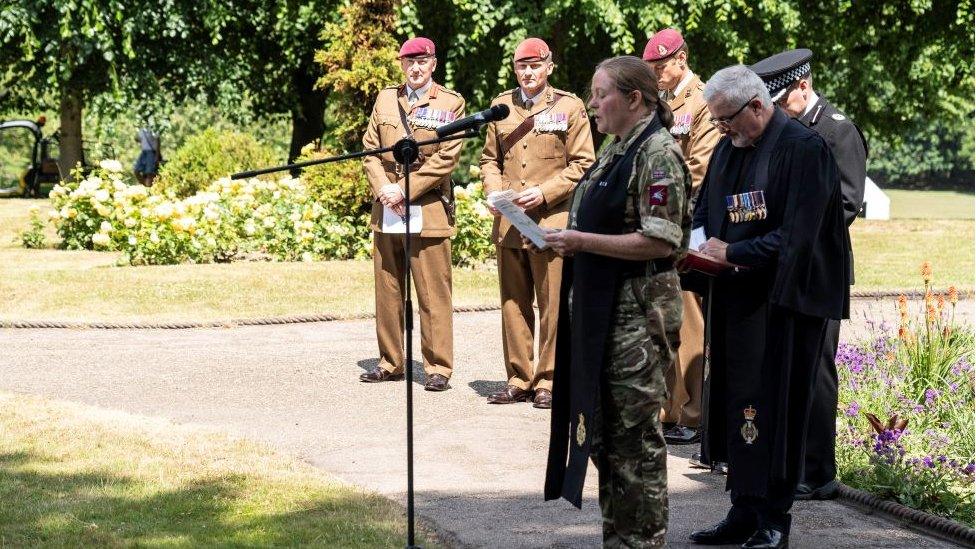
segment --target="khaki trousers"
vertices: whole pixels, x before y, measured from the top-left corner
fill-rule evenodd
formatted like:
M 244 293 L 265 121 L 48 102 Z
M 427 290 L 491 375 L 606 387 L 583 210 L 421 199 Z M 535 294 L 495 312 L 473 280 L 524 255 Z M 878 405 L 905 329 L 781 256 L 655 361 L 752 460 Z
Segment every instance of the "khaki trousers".
M 417 294 L 421 336 L 421 345 L 424 369 L 427 375 L 440 374 L 450 379 L 453 367 L 453 328 L 451 243 L 448 237 L 411 237 L 411 266 L 412 284 Z M 396 374 L 404 372 L 404 306 L 405 288 L 404 235 L 374 232 L 373 248 L 376 312 L 376 329 L 380 358 L 379 367 Z
M 704 319 L 701 307 L 701 300 L 695 293 L 686 291 L 682 293 L 683 303 L 683 319 L 679 334 L 680 342 L 675 362 L 668 368 L 665 378 L 668 394 L 668 398 L 662 410 L 662 421 L 698 429 L 701 420 L 702 402 L 704 335 Z
M 499 274 L 502 317 L 502 338 L 508 384 L 527 390 L 532 389 L 552 390 L 560 286 L 562 271 L 562 258 L 550 250 L 536 254 L 524 249 L 497 246 L 497 261 Z M 539 354 L 537 364 L 533 364 L 534 352 L 535 312 L 532 307 L 535 300 L 539 310 Z

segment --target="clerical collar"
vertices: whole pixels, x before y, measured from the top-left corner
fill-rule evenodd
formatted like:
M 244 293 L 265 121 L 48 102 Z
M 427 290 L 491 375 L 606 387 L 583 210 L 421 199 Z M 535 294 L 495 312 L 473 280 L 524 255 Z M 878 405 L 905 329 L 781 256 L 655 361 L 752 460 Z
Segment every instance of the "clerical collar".
M 691 82 L 695 75 L 689 68 L 684 77 L 678 84 L 675 88 L 672 93 L 675 97 Z
M 536 99 L 544 94 L 547 90 L 548 86 L 546 86 L 537 93 L 531 97 L 528 97 L 525 92 L 521 87 L 519 88 L 520 94 L 521 99 L 523 104 L 530 100 L 532 100 L 534 104 L 538 104 Z
M 804 117 L 811 112 L 818 102 L 820 97 L 811 89 L 807 104 L 805 109 L 801 117 Z
M 418 98 L 419 99 L 425 95 L 429 90 L 433 84 L 433 79 L 430 79 L 422 88 L 415 90 L 408 85 L 410 84 L 405 84 L 406 92 L 406 96 L 409 100 L 411 94 L 416 93 Z

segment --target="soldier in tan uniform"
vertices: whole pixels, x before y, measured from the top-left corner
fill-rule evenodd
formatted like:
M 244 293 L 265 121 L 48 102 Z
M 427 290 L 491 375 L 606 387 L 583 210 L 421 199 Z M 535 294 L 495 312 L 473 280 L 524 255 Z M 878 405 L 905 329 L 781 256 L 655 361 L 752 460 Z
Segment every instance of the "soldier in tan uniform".
M 688 62 L 688 47 L 680 33 L 676 29 L 667 28 L 651 36 L 644 50 L 643 59 L 650 64 L 656 75 L 659 89 L 668 102 L 674 116 L 674 125 L 669 129 L 679 144 L 692 177 L 691 208 L 705 174 L 711 154 L 721 135 L 709 121 L 709 115 L 703 94 L 704 83 L 690 68 Z M 702 407 L 704 324 L 700 297 L 686 290 L 683 294 L 683 320 L 676 362 L 666 376 L 669 397 L 662 412 L 662 422 L 670 425 L 665 433 L 666 441 L 672 444 L 690 444 L 698 441 Z
M 488 125 L 486 142 L 480 162 L 485 192 L 513 190 L 516 194 L 514 201 L 544 228 L 563 229 L 567 226 L 569 200 L 579 179 L 594 160 L 592 137 L 585 106 L 576 96 L 549 86 L 547 81 L 554 67 L 550 48 L 540 38 L 528 38 L 517 47 L 513 59 L 519 87 L 501 94 L 493 100 L 492 105 L 506 104 L 512 113 L 508 118 Z M 502 338 L 508 379 L 506 388 L 488 397 L 488 403 L 505 404 L 531 400 L 536 408 L 550 408 L 562 261 L 551 249 L 535 254 L 524 248 L 519 231 L 495 211 L 492 239 L 496 244 L 502 308 Z M 533 307 L 534 299 L 539 308 L 538 363 L 533 364 L 535 314 Z
M 420 147 L 420 159 L 411 167 L 410 206 L 419 206 L 420 216 L 411 211 L 411 274 L 419 303 L 422 356 L 427 379 L 425 389 L 432 391 L 446 391 L 453 366 L 452 283 L 450 237 L 454 235 L 454 223 L 448 210 L 453 210 L 450 174 L 456 165 L 461 151 L 461 140 Z M 403 227 L 397 232 L 393 222 L 404 214 L 404 177 L 391 152 L 364 158 L 364 168 L 375 198 L 372 208 L 373 252 L 375 283 L 376 327 L 380 358 L 378 365 L 359 378 L 366 383 L 403 379 L 405 358 L 403 353 L 405 273 Z M 436 128 L 463 116 L 466 101 L 458 94 L 433 82 L 432 77 L 436 62 L 434 42 L 418 36 L 406 41 L 400 49 L 399 57 L 406 80 L 404 84 L 382 89 L 377 98 L 362 143 L 367 149 L 391 146 L 409 134 L 419 141 L 436 137 Z

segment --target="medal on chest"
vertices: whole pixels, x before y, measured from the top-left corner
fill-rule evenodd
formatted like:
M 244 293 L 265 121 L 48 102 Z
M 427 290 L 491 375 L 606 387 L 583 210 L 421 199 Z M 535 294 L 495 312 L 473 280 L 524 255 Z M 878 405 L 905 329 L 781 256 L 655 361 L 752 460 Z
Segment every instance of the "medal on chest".
M 747 444 L 751 445 L 758 437 L 758 429 L 754 422 L 757 412 L 750 404 L 743 412 L 745 421 L 740 429 L 740 433 Z
M 436 129 L 455 120 L 456 116 L 453 111 L 442 110 L 429 107 L 425 107 L 414 110 L 408 120 L 413 128 Z
M 735 223 L 766 219 L 767 213 L 764 191 L 758 190 L 732 195 L 726 196 L 727 206 L 727 210 L 730 222 Z
M 539 113 L 533 117 L 534 125 L 533 129 L 536 133 L 566 131 L 568 127 L 568 115 L 565 113 Z
M 671 134 L 676 137 L 680 137 L 689 134 L 692 126 L 693 118 L 690 112 L 677 116 L 670 130 Z

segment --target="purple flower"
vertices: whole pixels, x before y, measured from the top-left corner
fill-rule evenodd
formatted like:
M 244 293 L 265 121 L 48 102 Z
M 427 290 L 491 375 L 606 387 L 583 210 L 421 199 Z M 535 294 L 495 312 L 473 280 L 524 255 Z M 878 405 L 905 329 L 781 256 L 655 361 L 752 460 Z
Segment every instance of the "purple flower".
M 922 461 L 925 466 L 929 468 L 934 468 L 935 464 L 931 456 L 925 456 Z
M 972 462 L 969 462 L 963 470 L 963 473 L 968 475 L 972 475 L 976 469 L 976 463 Z
M 925 392 L 925 405 L 931 405 L 940 395 L 939 391 L 933 388 L 928 388 Z
M 846 411 L 846 415 L 850 417 L 855 417 L 858 415 L 860 408 L 858 403 L 854 400 L 848 407 Z

